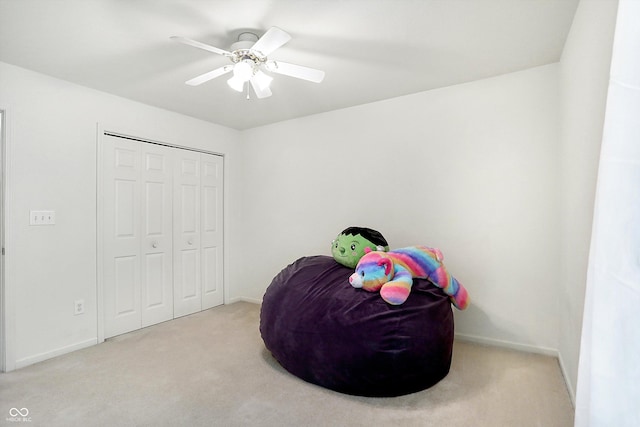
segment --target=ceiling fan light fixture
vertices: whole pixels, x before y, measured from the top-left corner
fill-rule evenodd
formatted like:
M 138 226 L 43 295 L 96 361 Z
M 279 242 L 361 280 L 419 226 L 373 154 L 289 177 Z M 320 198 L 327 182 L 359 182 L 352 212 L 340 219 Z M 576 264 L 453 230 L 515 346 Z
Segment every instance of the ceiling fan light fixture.
M 262 90 L 268 89 L 273 79 L 272 77 L 268 75 L 261 71 L 257 71 L 254 76 L 253 78 L 255 82 L 259 87 Z
M 249 80 L 254 74 L 254 64 L 252 60 L 248 59 L 245 59 L 235 64 L 233 71 L 234 77 L 245 82 Z
M 227 82 L 228 86 L 235 90 L 239 92 L 243 92 L 244 91 L 244 87 L 245 81 L 238 77 L 234 75 L 234 77 L 230 78 Z

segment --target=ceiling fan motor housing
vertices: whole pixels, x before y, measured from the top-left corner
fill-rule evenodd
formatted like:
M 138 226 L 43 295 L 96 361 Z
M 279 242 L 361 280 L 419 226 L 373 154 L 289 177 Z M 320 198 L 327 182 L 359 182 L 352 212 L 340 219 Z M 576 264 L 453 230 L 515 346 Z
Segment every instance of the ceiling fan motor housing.
M 249 32 L 244 32 L 238 35 L 238 41 L 231 45 L 231 51 L 233 55 L 232 60 L 235 63 L 248 59 L 252 60 L 257 65 L 265 62 L 267 58 L 259 52 L 251 49 L 258 40 L 259 39 L 256 34 Z

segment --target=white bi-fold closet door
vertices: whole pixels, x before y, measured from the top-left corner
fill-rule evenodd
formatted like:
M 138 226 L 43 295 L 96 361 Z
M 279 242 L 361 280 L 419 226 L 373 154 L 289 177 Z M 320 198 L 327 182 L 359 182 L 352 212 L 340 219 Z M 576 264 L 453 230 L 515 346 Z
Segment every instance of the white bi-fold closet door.
M 106 338 L 223 304 L 223 261 L 222 216 L 223 160 L 220 156 L 138 141 L 104 134 L 102 148 L 103 180 L 102 184 L 103 250 L 104 329 Z

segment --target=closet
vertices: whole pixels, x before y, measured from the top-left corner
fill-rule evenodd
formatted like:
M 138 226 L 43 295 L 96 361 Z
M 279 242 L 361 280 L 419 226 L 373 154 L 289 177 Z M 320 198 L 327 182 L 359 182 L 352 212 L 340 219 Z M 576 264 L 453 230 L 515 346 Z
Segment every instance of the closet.
M 223 304 L 223 160 L 221 156 L 151 143 L 105 134 L 102 140 L 102 279 L 104 310 L 104 330 L 106 338 Z

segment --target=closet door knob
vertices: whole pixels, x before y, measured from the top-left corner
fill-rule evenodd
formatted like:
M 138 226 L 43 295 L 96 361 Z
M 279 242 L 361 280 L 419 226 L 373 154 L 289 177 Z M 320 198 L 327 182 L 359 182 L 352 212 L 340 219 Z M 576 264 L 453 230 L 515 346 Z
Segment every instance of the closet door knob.
M 188 243 L 190 245 L 194 244 L 193 243 L 192 240 L 188 240 L 187 244 Z
M 157 242 L 153 242 L 152 245 L 153 248 L 157 248 L 158 245 Z

